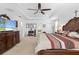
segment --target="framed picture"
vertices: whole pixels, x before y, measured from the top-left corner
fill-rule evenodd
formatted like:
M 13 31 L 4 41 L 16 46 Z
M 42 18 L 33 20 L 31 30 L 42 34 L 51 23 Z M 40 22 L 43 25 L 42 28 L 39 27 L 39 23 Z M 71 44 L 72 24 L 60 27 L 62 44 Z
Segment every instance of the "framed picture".
M 33 23 L 27 23 L 26 26 L 26 28 L 36 28 L 37 24 Z

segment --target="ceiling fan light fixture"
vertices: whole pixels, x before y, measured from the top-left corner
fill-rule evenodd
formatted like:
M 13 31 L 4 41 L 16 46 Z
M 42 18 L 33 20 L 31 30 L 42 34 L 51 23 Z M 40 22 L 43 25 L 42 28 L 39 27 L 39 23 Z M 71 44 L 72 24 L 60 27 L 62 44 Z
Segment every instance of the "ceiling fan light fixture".
M 35 10 L 36 12 L 35 11 L 34 15 L 38 13 L 40 13 L 44 15 L 45 15 L 44 11 L 48 11 L 52 9 L 42 9 L 41 7 L 41 3 L 38 3 L 38 9 L 27 9 L 30 10 Z

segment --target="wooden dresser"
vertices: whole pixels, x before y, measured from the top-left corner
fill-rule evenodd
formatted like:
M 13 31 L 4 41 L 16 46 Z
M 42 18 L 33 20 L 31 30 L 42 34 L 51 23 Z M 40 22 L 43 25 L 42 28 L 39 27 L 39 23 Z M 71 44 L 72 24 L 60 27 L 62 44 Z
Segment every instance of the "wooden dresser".
M 0 34 L 0 54 L 1 54 L 8 50 L 14 46 L 18 43 L 20 42 L 19 33 L 19 31 L 1 31 Z

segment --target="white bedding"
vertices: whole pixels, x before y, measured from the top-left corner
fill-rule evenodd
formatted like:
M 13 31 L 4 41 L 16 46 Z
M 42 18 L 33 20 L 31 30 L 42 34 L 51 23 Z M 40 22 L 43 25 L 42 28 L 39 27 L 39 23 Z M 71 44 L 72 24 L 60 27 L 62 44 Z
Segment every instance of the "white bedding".
M 67 35 L 74 38 L 79 38 L 79 34 L 76 32 L 71 32 Z
M 38 43 L 35 49 L 35 53 L 36 53 L 41 50 L 47 49 L 51 49 L 52 48 L 51 45 L 50 41 L 48 39 L 44 33 L 40 33 L 42 34 L 39 34 L 38 41 Z

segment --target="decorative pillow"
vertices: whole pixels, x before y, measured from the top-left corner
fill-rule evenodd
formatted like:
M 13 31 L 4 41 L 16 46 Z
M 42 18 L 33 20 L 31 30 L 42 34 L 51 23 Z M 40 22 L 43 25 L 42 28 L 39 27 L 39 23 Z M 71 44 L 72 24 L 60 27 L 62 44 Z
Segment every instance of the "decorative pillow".
M 63 30 L 62 35 L 67 36 L 69 32 L 68 31 L 64 31 Z
M 76 32 L 71 32 L 67 35 L 74 38 L 79 38 L 79 34 Z

